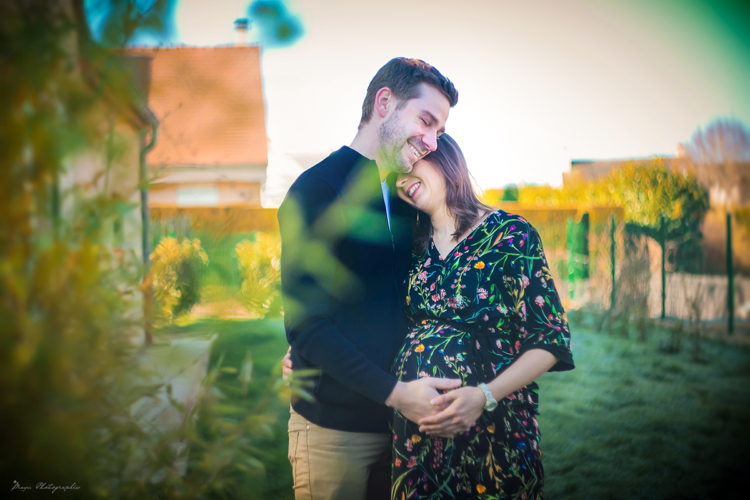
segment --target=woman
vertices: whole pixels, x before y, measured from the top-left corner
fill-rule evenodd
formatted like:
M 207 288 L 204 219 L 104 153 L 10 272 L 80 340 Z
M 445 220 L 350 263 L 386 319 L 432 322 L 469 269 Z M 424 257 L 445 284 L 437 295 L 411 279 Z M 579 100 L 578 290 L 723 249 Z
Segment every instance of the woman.
M 399 176 L 397 186 L 400 197 L 420 211 L 415 230 L 413 259 L 406 283 L 407 315 L 411 328 L 391 371 L 403 382 L 427 376 L 460 378 L 464 386 L 432 400 L 443 411 L 416 424 L 395 412 L 393 422 L 392 498 L 530 498 L 542 498 L 543 478 L 537 421 L 538 406 L 536 378 L 547 371 L 573 369 L 567 321 L 547 265 L 538 233 L 524 218 L 482 205 L 475 195 L 462 152 L 454 140 L 444 133 L 438 141 L 438 149 L 414 165 L 413 172 Z

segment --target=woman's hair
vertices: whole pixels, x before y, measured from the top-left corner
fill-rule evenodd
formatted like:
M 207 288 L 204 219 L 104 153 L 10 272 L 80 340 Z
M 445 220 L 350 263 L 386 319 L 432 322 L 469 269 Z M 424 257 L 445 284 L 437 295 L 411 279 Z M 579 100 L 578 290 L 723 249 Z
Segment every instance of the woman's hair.
M 465 158 L 459 146 L 453 138 L 444 133 L 437 140 L 437 149 L 423 158 L 434 166 L 444 179 L 446 192 L 446 204 L 449 211 L 456 219 L 456 232 L 452 235 L 455 240 L 474 226 L 485 213 L 495 210 L 479 200 L 472 184 Z M 422 213 L 415 223 L 413 251 L 416 255 L 423 255 L 427 250 L 432 231 L 431 221 L 426 214 Z

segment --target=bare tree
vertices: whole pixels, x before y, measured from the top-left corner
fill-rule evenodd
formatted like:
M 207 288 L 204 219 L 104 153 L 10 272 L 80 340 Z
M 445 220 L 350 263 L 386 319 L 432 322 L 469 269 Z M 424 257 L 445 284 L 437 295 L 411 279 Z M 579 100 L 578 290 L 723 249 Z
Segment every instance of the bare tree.
M 698 128 L 689 141 L 680 145 L 684 168 L 693 168 L 700 183 L 709 188 L 712 204 L 729 205 L 741 205 L 750 201 L 750 132 L 739 119 L 716 119 L 704 129 Z

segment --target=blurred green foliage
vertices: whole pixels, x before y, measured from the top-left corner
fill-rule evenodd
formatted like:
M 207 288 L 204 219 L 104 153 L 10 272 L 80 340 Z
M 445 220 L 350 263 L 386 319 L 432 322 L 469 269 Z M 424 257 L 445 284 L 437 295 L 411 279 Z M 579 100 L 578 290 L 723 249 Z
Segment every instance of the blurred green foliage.
M 514 185 L 513 186 L 509 186 L 502 190 L 502 195 L 499 201 L 518 201 L 519 197 L 519 188 Z
M 199 239 L 178 241 L 173 238 L 163 238 L 151 255 L 151 272 L 154 295 L 159 310 L 164 319 L 169 321 L 182 314 L 189 312 L 193 306 L 199 302 L 204 269 L 208 264 L 208 258 L 205 251 L 201 248 Z
M 253 318 L 276 317 L 282 313 L 282 304 L 280 290 L 280 235 L 276 232 L 261 232 L 228 234 L 225 230 L 214 232 L 197 232 L 181 222 L 175 225 L 188 228 L 180 232 L 196 236 L 191 240 L 184 239 L 180 244 L 175 238 L 156 236 L 157 232 L 162 234 L 170 221 L 162 220 L 157 223 L 154 240 L 159 242 L 151 257 L 154 294 L 162 320 L 168 322 L 176 320 L 179 316 L 190 312 L 194 305 L 202 303 L 221 316 L 221 304 L 231 301 L 239 303 Z
M 241 233 L 218 236 L 206 233 L 197 233 L 202 245 L 210 259 L 206 272 L 202 297 L 207 301 L 209 297 L 204 293 L 208 287 L 222 287 L 225 291 L 225 295 L 230 295 L 235 298 L 239 297 L 243 278 L 240 268 L 236 247 L 240 242 L 248 240 L 253 241 L 257 233 Z
M 9 490 L 14 481 L 33 488 L 38 482 L 81 488 L 63 493 L 78 498 L 111 498 L 120 499 L 173 498 L 194 499 L 225 495 L 237 481 L 236 473 L 259 474 L 268 455 L 257 445 L 267 431 L 271 406 L 280 404 L 272 377 L 253 380 L 251 358 L 243 351 L 243 362 L 229 368 L 217 359 L 192 395 L 178 397 L 173 388 L 181 381 L 164 379 L 160 371 L 147 368 L 143 361 L 172 339 L 158 335 L 153 346 L 141 345 L 146 321 L 141 286 L 145 272 L 137 252 L 125 248 L 124 234 L 118 235 L 118 220 L 133 211 L 132 192 L 116 195 L 95 178 L 88 184 L 62 186 L 61 180 L 79 168 L 82 156 L 104 166 L 103 177 L 124 148 L 109 146 L 114 120 L 140 106 L 118 58 L 90 41 L 81 1 L 0 2 L 0 168 L 4 177 L 0 187 L 0 484 Z M 200 434 L 195 422 L 199 412 L 202 426 L 218 430 L 214 440 Z M 172 424 L 166 426 L 154 409 L 173 410 Z M 221 385 L 233 378 L 238 391 L 228 396 Z M 191 245 L 191 254 L 199 255 L 200 249 Z
M 496 189 L 488 189 L 481 192 L 481 199 L 490 206 L 501 206 L 503 202 L 517 202 L 519 198 L 519 187 L 515 185 L 509 185 L 504 188 Z
M 268 411 L 262 417 L 254 416 L 260 432 L 251 437 L 253 458 L 257 467 L 247 470 L 238 468 L 230 473 L 231 480 L 225 493 L 230 497 L 252 499 L 293 498 L 291 466 L 287 457 L 287 422 L 289 414 L 289 391 L 282 385 L 277 387 L 284 390 L 285 398 L 279 398 L 269 390 L 280 375 L 278 362 L 287 347 L 282 320 L 231 321 L 202 321 L 175 330 L 183 333 L 220 332 L 211 347 L 209 369 L 222 365 L 217 382 L 218 387 L 234 406 L 244 410 L 229 421 L 230 426 L 239 418 L 254 414 L 255 408 L 259 402 L 265 404 Z M 225 442 L 233 436 L 244 437 L 223 424 L 214 422 L 212 412 L 202 411 L 197 414 L 196 426 L 202 441 L 191 444 L 191 455 L 198 458 L 206 447 L 214 447 L 218 451 Z M 243 390 L 243 381 L 232 373 L 233 368 L 239 373 L 250 363 L 252 378 Z M 219 497 L 219 491 L 214 491 L 212 496 Z
M 42 481 L 85 486 L 88 497 L 96 490 L 107 490 L 122 460 L 114 442 L 137 434 L 125 404 L 135 396 L 119 375 L 132 371 L 136 360 L 128 335 L 136 325 L 126 314 L 139 306 L 137 292 L 138 275 L 127 256 L 120 262 L 107 238 L 118 202 L 97 192 L 84 199 L 77 191 L 69 193 L 74 199 L 63 221 L 59 179 L 70 159 L 85 150 L 101 152 L 107 141 L 106 110 L 113 108 L 91 82 L 84 79 L 79 64 L 80 24 L 62 2 L 1 2 L 0 7 L 0 162 L 4 181 L 0 185 L 0 479 L 5 488 L 13 479 L 24 485 Z M 128 98 L 119 85 L 109 87 L 108 99 Z M 104 57 L 94 48 L 87 48 L 97 69 Z M 97 74 L 107 78 L 107 68 Z
M 273 233 L 257 233 L 254 242 L 244 240 L 236 245 L 236 252 L 240 269 L 243 278 L 241 290 L 242 301 L 246 308 L 256 316 L 263 317 L 267 315 L 278 316 L 281 311 L 280 282 L 280 264 L 281 242 L 280 235 Z
M 737 223 L 741 225 L 746 230 L 744 231 L 750 232 L 750 207 L 743 207 L 735 210 L 735 215 Z
M 175 31 L 173 16 L 177 2 L 176 0 L 83 0 L 84 7 L 95 38 L 103 46 L 111 48 L 120 48 L 138 38 L 149 37 L 154 40 L 163 41 L 168 40 Z
M 249 5 L 248 12 L 250 19 L 259 27 L 259 42 L 268 47 L 280 47 L 292 45 L 304 35 L 304 29 L 299 17 L 289 12 L 284 2 L 280 0 L 255 0 Z
M 211 312 L 220 316 L 226 313 L 231 315 L 240 314 L 247 304 L 243 299 L 242 286 L 244 278 L 237 251 L 237 245 L 244 241 L 254 243 L 262 234 L 278 234 L 278 226 L 275 209 L 250 208 L 239 206 L 226 207 L 151 207 L 151 239 L 156 244 L 166 237 L 199 239 L 209 261 L 202 278 L 201 302 L 209 307 Z M 280 301 L 276 301 L 271 308 L 279 313 Z M 268 311 L 264 311 L 262 315 L 252 311 L 254 307 L 249 307 L 252 316 L 260 317 Z
M 568 206 L 581 204 L 600 205 L 616 205 L 625 207 L 625 221 L 658 231 L 661 213 L 670 221 L 669 228 L 670 236 L 690 230 L 694 227 L 708 208 L 708 192 L 699 185 L 694 175 L 675 172 L 669 169 L 663 159 L 656 158 L 647 166 L 638 166 L 630 164 L 618 169 L 614 169 L 609 175 L 595 180 L 575 180 L 558 189 L 547 186 L 525 187 L 520 190 L 519 201 L 524 205 Z

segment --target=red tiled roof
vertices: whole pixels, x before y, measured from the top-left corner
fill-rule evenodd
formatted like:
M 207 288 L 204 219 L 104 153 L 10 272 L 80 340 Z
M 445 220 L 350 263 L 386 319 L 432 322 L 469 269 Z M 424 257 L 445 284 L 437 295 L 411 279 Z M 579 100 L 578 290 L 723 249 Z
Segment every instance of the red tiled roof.
M 129 56 L 151 58 L 146 91 L 149 107 L 160 121 L 158 137 L 154 149 L 148 154 L 147 161 L 150 166 L 234 166 L 267 165 L 267 148 L 264 107 L 260 69 L 260 55 L 258 46 L 226 47 L 135 48 L 124 51 Z

